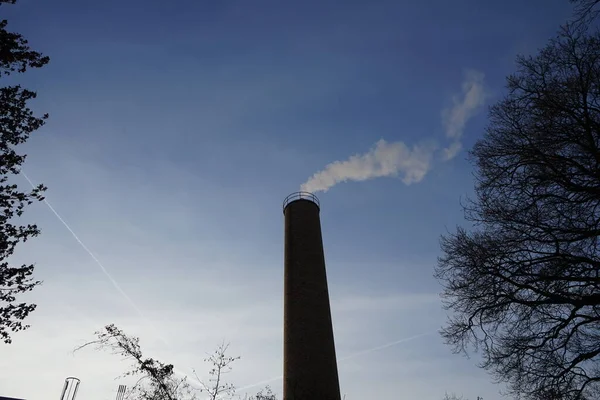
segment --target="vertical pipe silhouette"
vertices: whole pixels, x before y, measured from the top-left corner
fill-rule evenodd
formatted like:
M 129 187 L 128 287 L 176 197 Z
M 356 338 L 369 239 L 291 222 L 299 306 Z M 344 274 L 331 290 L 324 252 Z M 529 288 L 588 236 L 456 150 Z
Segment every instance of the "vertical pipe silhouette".
M 79 379 L 75 377 L 67 377 L 64 384 L 60 400 L 75 400 L 80 383 Z
M 318 199 L 312 193 L 298 192 L 287 197 L 284 201 L 285 236 L 284 253 L 284 359 L 283 400 L 341 400 L 327 281 L 320 220 L 320 207 Z

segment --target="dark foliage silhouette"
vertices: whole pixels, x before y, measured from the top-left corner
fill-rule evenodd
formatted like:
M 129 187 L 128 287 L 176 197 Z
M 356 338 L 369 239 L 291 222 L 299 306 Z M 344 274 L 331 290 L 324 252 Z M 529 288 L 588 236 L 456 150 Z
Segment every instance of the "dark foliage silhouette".
M 11 333 L 28 328 L 22 321 L 35 309 L 35 304 L 17 303 L 17 295 L 31 290 L 41 282 L 32 279 L 33 265 L 14 266 L 8 262 L 8 258 L 13 254 L 18 243 L 23 242 L 38 235 L 40 231 L 35 224 L 17 225 L 14 220 L 22 215 L 26 206 L 43 199 L 42 194 L 45 188 L 42 184 L 30 192 L 21 192 L 16 185 L 10 181 L 11 176 L 19 174 L 21 166 L 27 156 L 16 153 L 15 147 L 27 141 L 31 133 L 43 125 L 47 115 L 36 117 L 27 105 L 30 100 L 36 97 L 36 93 L 17 85 L 0 87 L 0 303 L 0 339 L 7 343 L 11 343 Z M 29 48 L 28 43 L 21 35 L 7 30 L 7 21 L 3 19 L 0 23 L 0 79 L 16 73 L 24 73 L 29 68 L 39 68 L 48 63 L 49 58 Z M 7 3 L 14 4 L 15 0 L 0 0 L 0 8 Z
M 191 390 L 185 378 L 177 378 L 174 374 L 173 364 L 165 364 L 151 358 L 144 358 L 139 343 L 139 338 L 129 336 L 112 324 L 105 327 L 104 330 L 95 332 L 97 339 L 78 347 L 75 352 L 89 346 L 95 346 L 97 350 L 107 350 L 132 362 L 132 368 L 122 376 L 135 376 L 140 378 L 127 393 L 128 397 L 150 400 L 179 400 Z
M 474 224 L 472 229 L 458 228 L 456 232 L 442 237 L 442 252 L 435 275 L 444 286 L 444 304 L 452 314 L 441 334 L 459 352 L 473 349 L 481 351 L 484 366 L 498 381 L 507 382 L 510 394 L 535 400 L 540 393 L 567 399 L 600 398 L 600 65 L 600 35 L 586 33 L 580 29 L 565 28 L 537 56 L 518 58 L 518 72 L 508 78 L 508 95 L 490 109 L 490 121 L 485 135 L 470 153 L 476 169 L 476 197 L 465 205 L 466 219 Z
M 249 400 L 277 400 L 277 398 L 275 394 L 274 394 L 269 386 L 268 385 L 265 389 L 261 390 L 255 395 L 250 397 L 245 397 Z

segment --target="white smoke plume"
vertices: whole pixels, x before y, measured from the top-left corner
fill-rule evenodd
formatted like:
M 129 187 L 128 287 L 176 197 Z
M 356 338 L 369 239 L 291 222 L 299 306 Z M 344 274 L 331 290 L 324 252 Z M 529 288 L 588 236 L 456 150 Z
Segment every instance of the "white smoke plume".
M 416 145 L 410 148 L 402 142 L 389 143 L 382 139 L 376 143 L 372 149 L 363 154 L 356 154 L 343 161 L 335 161 L 329 164 L 322 170 L 316 173 L 301 185 L 300 190 L 314 193 L 327 191 L 336 184 L 349 181 L 363 181 L 380 177 L 395 177 L 400 176 L 402 181 L 407 185 L 420 182 L 432 167 L 433 154 L 437 150 L 432 144 Z M 452 104 L 442 111 L 442 120 L 446 137 L 452 141 L 446 148 L 442 149 L 442 161 L 447 161 L 455 157 L 462 148 L 461 140 L 466 124 L 479 110 L 484 104 L 488 96 L 484 86 L 484 74 L 474 70 L 467 70 L 462 84 L 461 92 L 452 98 Z
M 314 192 L 325 192 L 338 183 L 349 181 L 362 181 L 378 177 L 395 176 L 401 176 L 401 180 L 407 185 L 421 181 L 429 170 L 434 149 L 431 145 L 416 145 L 410 148 L 402 142 L 389 143 L 381 138 L 370 151 L 363 154 L 356 154 L 344 161 L 336 161 L 328 165 L 321 171 L 314 174 L 308 181 L 301 185 L 301 191 Z
M 443 159 L 446 161 L 455 157 L 462 148 L 461 139 L 467 122 L 475 115 L 484 104 L 488 96 L 484 86 L 484 74 L 480 72 L 472 70 L 468 70 L 462 85 L 462 89 L 461 94 L 453 97 L 451 106 L 442 110 L 442 119 L 445 130 L 446 137 L 452 140 L 451 144 L 443 150 Z

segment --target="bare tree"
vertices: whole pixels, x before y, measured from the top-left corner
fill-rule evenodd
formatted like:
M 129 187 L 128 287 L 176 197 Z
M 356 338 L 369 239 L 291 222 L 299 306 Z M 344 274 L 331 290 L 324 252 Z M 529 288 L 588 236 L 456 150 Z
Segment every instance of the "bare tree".
M 443 296 L 445 306 L 452 314 L 441 334 L 456 351 L 479 350 L 483 358 L 482 365 L 499 381 L 508 383 L 509 393 L 533 399 L 540 393 L 553 393 L 564 399 L 600 398 L 600 43 L 599 34 L 589 35 L 580 30 L 565 28 L 537 56 L 518 58 L 519 71 L 508 78 L 508 95 L 490 109 L 490 119 L 484 138 L 478 141 L 470 155 L 476 167 L 476 197 L 465 204 L 465 216 L 473 225 L 442 237 L 442 252 L 436 270 L 436 276 L 444 286 Z
M 596 19 L 600 11 L 600 0 L 568 0 L 575 5 L 574 10 L 575 23 L 589 23 Z
M 202 387 L 200 390 L 208 394 L 210 400 L 216 400 L 217 398 L 232 397 L 235 393 L 235 388 L 232 384 L 223 382 L 224 375 L 232 370 L 231 364 L 241 357 L 231 357 L 226 354 L 229 344 L 222 343 L 217 349 L 203 361 L 208 362 L 212 365 L 212 367 L 209 372 L 209 378 L 207 383 L 198 377 L 195 370 L 193 371 L 196 378 Z

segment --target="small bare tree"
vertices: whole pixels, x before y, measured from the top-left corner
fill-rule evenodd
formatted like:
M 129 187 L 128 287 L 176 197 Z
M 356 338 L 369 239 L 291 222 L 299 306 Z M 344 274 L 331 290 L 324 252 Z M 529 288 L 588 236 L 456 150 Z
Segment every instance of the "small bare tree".
M 209 376 L 208 383 L 199 378 L 195 370 L 193 371 L 197 380 L 202 386 L 200 391 L 208 394 L 210 400 L 216 400 L 217 398 L 232 397 L 235 393 L 235 386 L 229 383 L 224 383 L 222 376 L 232 370 L 232 363 L 241 357 L 231 357 L 226 354 L 230 343 L 222 343 L 214 352 L 204 359 L 205 362 L 209 362 L 212 366 L 209 372 Z

